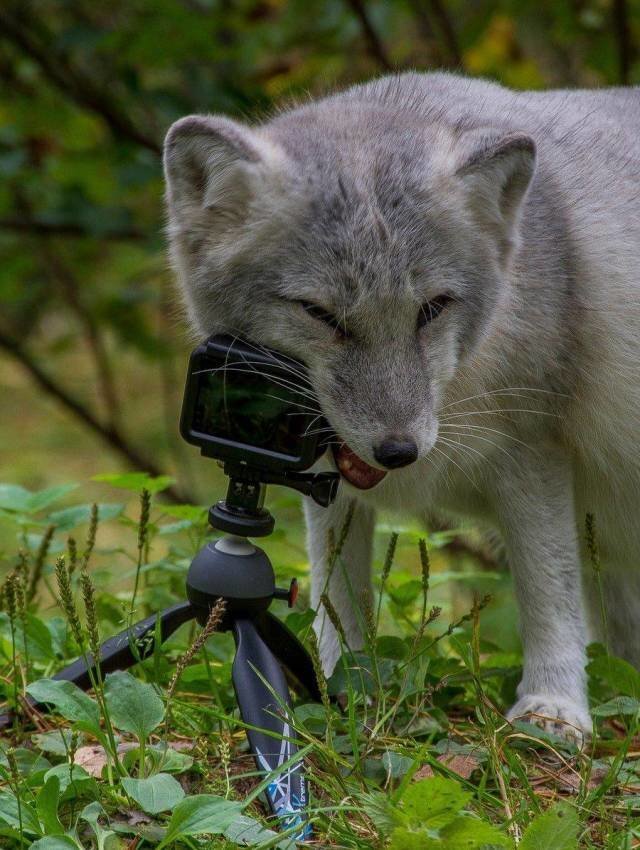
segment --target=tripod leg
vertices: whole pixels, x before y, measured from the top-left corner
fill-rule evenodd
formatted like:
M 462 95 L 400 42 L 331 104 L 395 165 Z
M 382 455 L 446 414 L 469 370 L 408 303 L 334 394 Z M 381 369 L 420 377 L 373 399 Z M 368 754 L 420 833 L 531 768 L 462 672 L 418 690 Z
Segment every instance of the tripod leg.
M 302 685 L 314 701 L 320 702 L 321 698 L 315 673 L 311 659 L 307 651 L 296 635 L 292 632 L 271 612 L 267 611 L 264 616 L 256 624 L 261 636 L 274 654 L 297 681 L 301 685 Z
M 254 728 L 247 731 L 250 746 L 259 770 L 270 774 L 295 757 L 297 746 L 292 740 L 292 730 L 281 706 L 292 707 L 285 676 L 280 665 L 251 620 L 239 619 L 233 622 L 233 634 L 237 649 L 232 671 L 233 683 L 242 719 Z M 295 837 L 298 842 L 312 837 L 305 810 L 308 801 L 306 783 L 301 762 L 295 762 L 273 777 L 266 791 L 270 807 L 274 813 L 282 818 L 282 826 L 288 828 L 298 824 L 299 830 Z
M 116 670 L 126 669 L 152 654 L 155 646 L 156 624 L 159 620 L 161 642 L 165 640 L 182 624 L 194 618 L 195 614 L 190 602 L 182 602 L 168 608 L 158 614 L 154 614 L 108 639 L 101 645 L 99 659 L 100 669 L 103 675 Z M 80 658 L 53 676 L 57 680 L 64 680 L 72 682 L 82 689 L 87 691 L 91 686 L 91 674 L 98 667 L 92 655 L 88 655 L 87 659 Z M 0 731 L 11 725 L 13 718 L 12 713 L 0 714 Z M 46 707 L 29 700 L 40 711 L 46 711 Z

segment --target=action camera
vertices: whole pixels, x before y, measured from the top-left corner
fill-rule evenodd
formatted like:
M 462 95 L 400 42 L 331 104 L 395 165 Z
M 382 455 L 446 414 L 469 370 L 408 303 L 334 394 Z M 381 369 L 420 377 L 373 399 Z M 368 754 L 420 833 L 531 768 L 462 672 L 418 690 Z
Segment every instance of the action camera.
M 232 464 L 241 464 L 253 469 L 283 474 L 308 469 L 325 452 L 330 432 L 326 419 L 318 413 L 319 407 L 312 390 L 305 365 L 278 352 L 226 335 L 214 335 L 193 350 L 190 359 L 180 425 L 181 434 L 186 441 L 199 447 L 203 455 Z

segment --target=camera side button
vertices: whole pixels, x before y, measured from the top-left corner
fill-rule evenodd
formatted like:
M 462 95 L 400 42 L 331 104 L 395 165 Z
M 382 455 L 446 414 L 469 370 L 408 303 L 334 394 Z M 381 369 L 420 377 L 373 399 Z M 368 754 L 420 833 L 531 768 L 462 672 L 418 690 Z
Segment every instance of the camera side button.
M 286 589 L 284 588 L 275 588 L 274 596 L 275 598 L 287 601 L 289 608 L 295 607 L 294 606 L 298 596 L 298 582 L 295 578 L 291 580 L 290 587 Z

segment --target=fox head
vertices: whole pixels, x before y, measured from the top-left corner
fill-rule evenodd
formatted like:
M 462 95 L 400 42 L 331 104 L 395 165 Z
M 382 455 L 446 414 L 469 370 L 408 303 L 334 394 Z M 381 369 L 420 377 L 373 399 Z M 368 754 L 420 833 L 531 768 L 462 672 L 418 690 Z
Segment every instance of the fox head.
M 189 116 L 174 123 L 166 137 L 164 153 L 170 251 L 194 330 L 203 335 L 221 332 L 234 333 L 293 356 L 307 364 L 320 410 L 350 450 L 343 473 L 356 486 L 370 486 L 372 478 L 355 473 L 401 466 L 427 455 L 438 439 L 438 412 L 447 386 L 492 333 L 509 297 L 508 272 L 519 237 L 520 212 L 535 168 L 535 143 L 526 135 L 484 127 L 458 128 L 384 101 L 342 95 L 289 110 L 256 127 L 221 116 Z

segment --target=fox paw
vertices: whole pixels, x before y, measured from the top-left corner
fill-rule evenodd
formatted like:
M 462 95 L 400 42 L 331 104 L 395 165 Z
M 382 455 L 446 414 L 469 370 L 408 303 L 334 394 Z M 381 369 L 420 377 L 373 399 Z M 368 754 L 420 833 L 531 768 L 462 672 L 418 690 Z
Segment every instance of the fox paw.
M 517 719 L 532 723 L 547 732 L 564 738 L 575 743 L 578 747 L 582 747 L 592 732 L 592 722 L 587 707 L 581 703 L 557 696 L 542 694 L 527 694 L 519 698 L 506 715 L 508 720 L 513 721 Z

